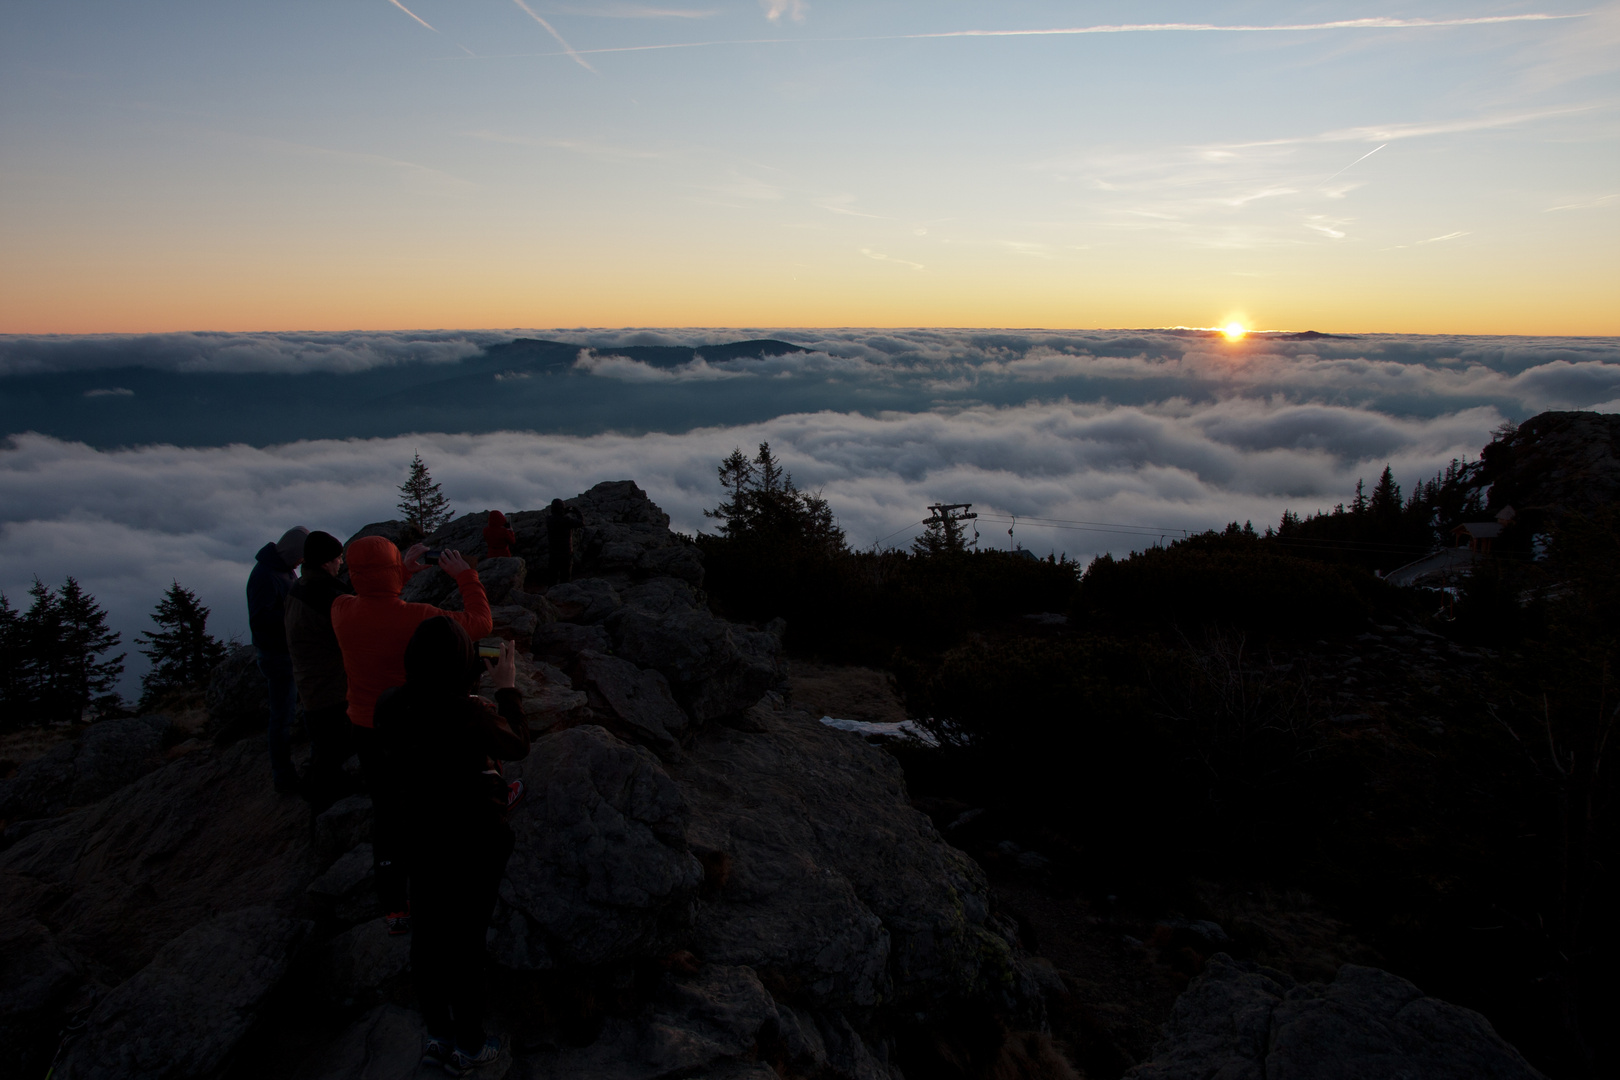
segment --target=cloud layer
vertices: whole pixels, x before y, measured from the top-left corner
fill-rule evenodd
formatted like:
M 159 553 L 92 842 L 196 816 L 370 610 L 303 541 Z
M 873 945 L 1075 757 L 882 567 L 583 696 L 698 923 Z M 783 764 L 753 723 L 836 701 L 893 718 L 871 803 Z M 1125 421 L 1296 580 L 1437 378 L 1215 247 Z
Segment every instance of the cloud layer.
M 1007 545 L 1006 525 L 988 519 L 1019 516 L 1014 542 L 1083 559 L 1234 520 L 1273 523 L 1283 511 L 1329 508 L 1389 462 L 1403 485 L 1431 475 L 1453 457 L 1474 456 L 1497 424 L 1548 408 L 1620 408 L 1620 343 L 1612 339 L 1364 336 L 1336 338 L 1254 337 L 1236 344 L 1204 331 L 745 330 L 522 331 L 580 345 L 557 365 L 522 369 L 521 358 L 484 357 L 482 348 L 520 332 L 32 338 L 0 339 L 1 396 L 61 379 L 74 395 L 65 407 L 105 424 L 108 410 L 153 410 L 156 390 L 183 395 L 205 386 L 216 415 L 269 413 L 280 439 L 256 440 L 232 419 L 214 437 L 157 416 L 167 445 L 95 446 L 13 428 L 0 447 L 0 586 L 16 603 L 35 574 L 53 585 L 72 573 L 103 601 L 128 642 L 172 579 L 200 591 L 221 634 L 244 634 L 243 586 L 255 550 L 295 523 L 344 535 L 391 516 L 410 455 L 420 452 L 458 511 L 536 508 L 605 480 L 633 478 L 689 533 L 705 526 L 702 510 L 719 500 L 714 467 L 730 449 L 770 441 L 803 487 L 822 489 L 854 544 L 906 543 L 929 501 L 971 501 L 982 514 L 983 544 Z M 811 350 L 765 359 L 654 364 L 623 354 L 631 346 L 689 345 L 777 337 Z M 300 400 L 286 388 L 318 387 L 336 403 L 329 426 L 369 438 L 296 438 L 278 403 Z M 366 404 L 358 387 L 411 388 Z

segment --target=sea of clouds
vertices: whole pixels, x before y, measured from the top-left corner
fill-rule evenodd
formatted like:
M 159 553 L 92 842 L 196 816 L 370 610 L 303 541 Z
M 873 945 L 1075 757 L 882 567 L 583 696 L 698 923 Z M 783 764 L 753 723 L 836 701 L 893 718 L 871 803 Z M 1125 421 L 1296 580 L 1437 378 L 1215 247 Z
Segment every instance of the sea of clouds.
M 243 587 L 255 550 L 295 523 L 346 536 L 366 523 L 396 516 L 397 487 L 413 452 L 420 452 L 457 511 L 536 508 L 609 479 L 635 479 L 687 533 L 707 526 L 702 511 L 719 501 L 715 464 L 734 447 L 769 441 L 801 486 L 822 490 L 855 546 L 907 543 L 930 501 L 972 502 L 982 514 L 980 543 L 1085 559 L 1236 520 L 1273 524 L 1285 508 L 1307 511 L 1330 507 L 1389 464 L 1404 485 L 1432 475 L 1453 457 L 1472 458 L 1499 425 L 1552 407 L 1620 411 L 1620 340 L 1378 336 L 1302 341 L 1251 339 L 1237 346 L 1204 334 L 1167 332 L 799 331 L 757 328 L 676 332 L 567 330 L 373 335 L 165 335 L 143 338 L 14 338 L 0 340 L 0 373 L 139 365 L 175 371 L 358 372 L 406 364 L 452 365 L 517 335 L 579 342 L 584 348 L 567 378 L 573 392 L 641 402 L 646 416 L 693 385 L 725 393 L 720 418 L 695 426 L 672 410 L 666 422 L 568 435 L 543 430 L 405 431 L 371 439 L 309 438 L 276 446 L 151 444 L 103 450 L 37 433 L 12 432 L 0 446 L 0 586 L 16 604 L 35 575 L 54 585 L 72 573 L 101 600 L 128 643 L 165 587 L 175 579 L 201 593 L 220 635 L 245 634 Z M 632 344 L 699 344 L 755 337 L 779 337 L 813 350 L 770 360 L 655 367 L 612 353 Z

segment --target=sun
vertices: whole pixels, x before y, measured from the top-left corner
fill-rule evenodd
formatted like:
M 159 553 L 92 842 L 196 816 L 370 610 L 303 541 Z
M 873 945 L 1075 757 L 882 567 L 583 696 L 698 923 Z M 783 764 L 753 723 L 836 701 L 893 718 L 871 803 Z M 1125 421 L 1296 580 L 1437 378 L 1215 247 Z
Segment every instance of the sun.
M 1246 327 L 1240 322 L 1233 321 L 1229 323 L 1223 328 L 1223 332 L 1226 338 L 1230 341 L 1237 341 L 1242 339 L 1246 335 L 1247 331 Z

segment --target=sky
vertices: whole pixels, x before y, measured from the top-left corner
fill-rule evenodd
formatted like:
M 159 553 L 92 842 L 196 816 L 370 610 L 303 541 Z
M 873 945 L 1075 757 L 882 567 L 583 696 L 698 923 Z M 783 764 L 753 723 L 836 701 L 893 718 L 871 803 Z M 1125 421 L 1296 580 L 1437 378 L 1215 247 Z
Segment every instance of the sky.
M 1593 335 L 1620 334 L 1620 4 L 1609 2 L 1100 2 L 904 0 L 280 0 L 270 5 L 191 0 L 8 5 L 0 49 L 0 333 L 280 332 L 528 327 L 1125 327 L 1246 325 L 1359 333 Z

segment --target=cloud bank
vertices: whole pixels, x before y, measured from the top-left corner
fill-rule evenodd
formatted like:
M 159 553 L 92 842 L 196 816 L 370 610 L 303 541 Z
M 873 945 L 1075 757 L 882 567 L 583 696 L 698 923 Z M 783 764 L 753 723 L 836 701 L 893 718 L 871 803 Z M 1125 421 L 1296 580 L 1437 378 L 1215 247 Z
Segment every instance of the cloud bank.
M 634 478 L 689 533 L 704 526 L 702 510 L 719 500 L 714 466 L 733 448 L 770 440 L 801 485 L 823 491 L 856 546 L 893 534 L 892 543 L 906 544 L 929 501 L 969 501 L 984 513 L 1196 530 L 1235 519 L 1270 523 L 1284 510 L 1327 507 L 1388 461 L 1405 481 L 1430 474 L 1450 457 L 1475 454 L 1503 415 L 1492 408 L 1470 409 L 1432 419 L 1394 417 L 1351 408 L 1235 399 L 1198 405 L 1176 400 L 1145 407 L 1064 402 L 915 413 L 806 413 L 780 416 L 764 422 L 671 434 L 564 436 L 514 432 L 298 442 L 271 448 L 150 446 L 105 452 L 39 435 L 12 436 L 0 453 L 0 583 L 15 602 L 35 574 L 52 584 L 73 573 L 102 601 L 128 642 L 172 579 L 195 589 L 214 610 L 213 627 L 220 634 L 246 634 L 243 585 L 256 549 L 296 523 L 346 536 L 370 521 L 395 517 L 396 487 L 413 452 L 420 452 L 458 511 L 537 508 L 606 479 Z M 1080 558 L 1154 543 L 1150 535 L 1019 524 L 1015 540 L 1039 553 L 1058 551 Z M 1007 545 L 1003 526 L 986 524 L 981 544 Z

